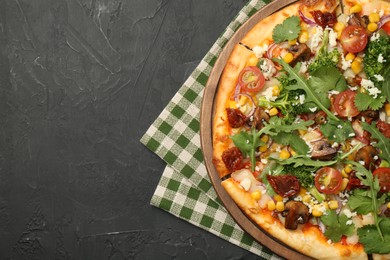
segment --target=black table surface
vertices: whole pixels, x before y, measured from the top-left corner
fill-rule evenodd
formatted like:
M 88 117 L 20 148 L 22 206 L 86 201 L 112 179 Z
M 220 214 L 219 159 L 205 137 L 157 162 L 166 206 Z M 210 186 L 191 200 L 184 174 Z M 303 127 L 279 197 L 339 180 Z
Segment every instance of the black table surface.
M 140 143 L 140 138 L 197 65 L 229 23 L 248 0 L 112 0 L 0 0 L 0 219 L 0 259 L 255 259 L 257 256 L 148 204 L 165 166 L 164 162 Z

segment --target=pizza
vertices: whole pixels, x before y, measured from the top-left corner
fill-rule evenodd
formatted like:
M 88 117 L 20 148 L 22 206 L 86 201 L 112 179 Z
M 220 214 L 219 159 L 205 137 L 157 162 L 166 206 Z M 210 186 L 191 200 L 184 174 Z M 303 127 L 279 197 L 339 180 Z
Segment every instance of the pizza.
M 214 112 L 212 125 L 213 163 L 222 181 L 222 186 L 244 213 L 264 231 L 299 252 L 316 259 L 390 259 L 390 43 L 390 5 L 389 1 L 369 0 L 348 0 L 341 3 L 336 0 L 301 0 L 285 7 L 257 23 L 233 49 L 222 73 L 214 103 Z

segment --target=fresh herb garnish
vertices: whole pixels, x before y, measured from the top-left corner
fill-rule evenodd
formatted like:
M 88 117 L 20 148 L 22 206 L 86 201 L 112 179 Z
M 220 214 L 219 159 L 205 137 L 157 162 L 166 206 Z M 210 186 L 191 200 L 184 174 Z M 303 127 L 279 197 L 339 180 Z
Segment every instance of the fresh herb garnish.
M 380 157 L 388 162 L 390 162 L 390 139 L 385 137 L 376 127 L 376 123 L 372 123 L 371 125 L 365 122 L 362 122 L 363 129 L 367 131 L 371 134 L 371 138 L 377 140 L 377 143 L 374 145 L 380 149 L 381 149 L 381 153 L 379 154 L 379 158 Z
M 325 214 L 321 216 L 321 219 L 322 223 L 326 226 L 325 235 L 327 237 L 333 241 L 334 242 L 339 242 L 341 239 L 343 235 L 344 235 L 348 236 L 353 234 L 354 232 L 355 227 L 353 223 L 349 224 L 347 224 L 348 220 L 349 220 L 347 216 L 344 214 L 337 215 L 337 213 L 333 210 L 328 210 Z
M 356 107 L 359 111 L 364 111 L 368 109 L 377 110 L 381 108 L 386 100 L 386 97 L 380 95 L 376 98 L 366 93 L 364 93 L 358 92 L 355 97 L 355 99 L 354 103 Z
M 298 16 L 291 16 L 284 20 L 284 22 L 274 27 L 272 37 L 275 43 L 279 43 L 287 40 L 291 40 L 296 39 L 301 31 L 300 20 Z
M 282 132 L 272 137 L 273 140 L 277 143 L 283 145 L 287 145 L 291 146 L 294 151 L 299 154 L 303 155 L 308 153 L 310 148 L 309 147 L 306 143 L 299 135 Z
M 320 125 L 320 129 L 323 134 L 328 140 L 333 141 L 340 143 L 344 142 L 345 140 L 354 136 L 355 136 L 355 133 L 353 128 L 351 122 L 347 120 L 345 121 L 340 120 L 342 121 L 327 120 L 329 121 L 325 124 Z

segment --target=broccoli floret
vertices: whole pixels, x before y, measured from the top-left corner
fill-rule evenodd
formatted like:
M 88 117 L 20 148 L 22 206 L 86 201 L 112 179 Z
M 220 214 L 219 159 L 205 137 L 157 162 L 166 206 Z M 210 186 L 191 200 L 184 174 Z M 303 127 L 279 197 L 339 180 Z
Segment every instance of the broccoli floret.
M 314 61 L 310 64 L 309 63 L 308 70 L 309 72 L 313 72 L 319 68 L 322 67 L 334 67 L 338 64 L 340 55 L 339 50 L 335 49 L 329 52 L 328 51 L 329 35 L 329 31 L 325 29 L 323 36 L 322 44 L 321 45 L 316 57 L 315 57 Z
M 390 66 L 390 37 L 382 33 L 377 40 L 369 42 L 363 61 L 364 66 L 364 70 L 367 76 L 377 87 L 381 87 L 382 82 L 378 81 L 377 77 L 374 75 L 382 75 L 386 71 L 384 70 Z
M 290 174 L 296 176 L 300 182 L 300 184 L 304 187 L 308 189 L 313 186 L 314 182 L 314 178 L 312 173 L 314 173 L 317 169 L 318 168 L 305 166 L 304 165 L 296 167 L 293 167 L 293 165 L 285 165 L 283 170 L 282 173 L 286 174 Z

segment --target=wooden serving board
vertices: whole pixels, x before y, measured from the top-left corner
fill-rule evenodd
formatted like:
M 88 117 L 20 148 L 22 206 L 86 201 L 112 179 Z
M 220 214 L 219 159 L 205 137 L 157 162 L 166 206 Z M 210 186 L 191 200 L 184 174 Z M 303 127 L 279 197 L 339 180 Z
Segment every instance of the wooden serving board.
M 250 220 L 239 208 L 224 189 L 221 184 L 221 180 L 216 170 L 212 161 L 212 155 L 213 151 L 212 142 L 212 123 L 214 112 L 214 99 L 217 92 L 219 80 L 226 63 L 235 45 L 239 43 L 242 38 L 260 21 L 277 11 L 298 0 L 275 0 L 261 9 L 239 28 L 223 49 L 212 70 L 205 88 L 201 109 L 200 126 L 201 145 L 203 151 L 205 164 L 209 175 L 216 192 L 227 210 L 234 219 L 240 226 L 244 230 L 249 234 L 257 241 L 261 244 L 267 247 L 277 254 L 288 259 L 312 259 L 290 248 L 281 241 L 274 238 L 264 231 L 257 225 Z

